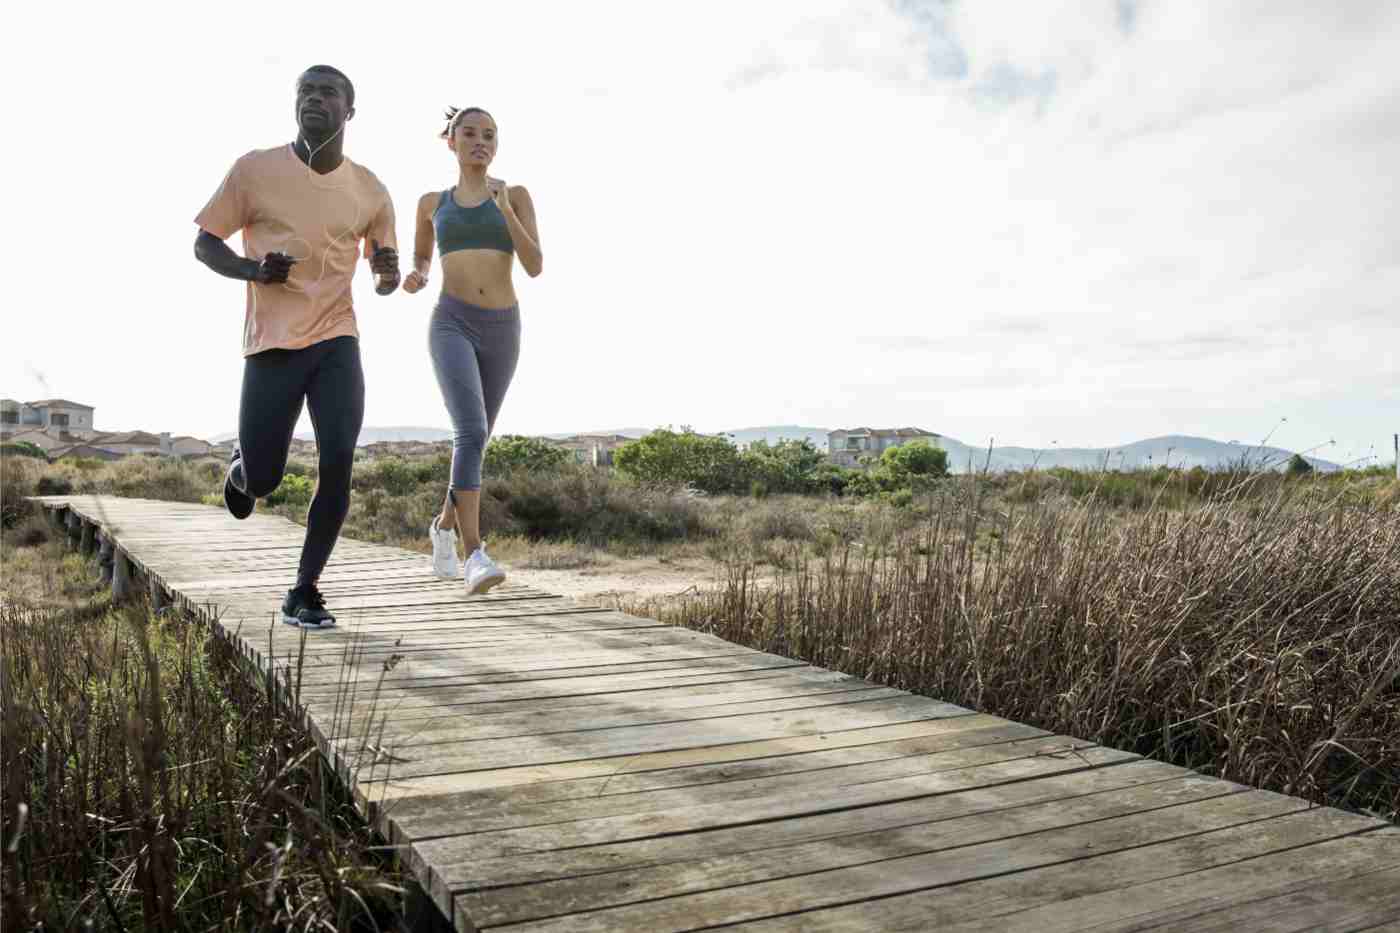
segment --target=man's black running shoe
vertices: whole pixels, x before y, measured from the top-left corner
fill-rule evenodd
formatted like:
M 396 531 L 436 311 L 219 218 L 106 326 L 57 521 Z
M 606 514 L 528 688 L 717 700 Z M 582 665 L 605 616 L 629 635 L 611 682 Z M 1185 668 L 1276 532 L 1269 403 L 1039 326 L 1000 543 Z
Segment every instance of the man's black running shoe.
M 286 624 L 307 628 L 328 628 L 335 626 L 335 617 L 325 609 L 325 601 L 315 584 L 307 584 L 290 589 L 281 607 L 282 621 Z
M 237 519 L 246 519 L 254 510 L 255 500 L 239 487 L 246 484 L 241 463 L 241 448 L 235 443 L 224 486 L 224 499 L 227 510 Z M 240 481 L 236 486 L 234 482 L 235 473 Z

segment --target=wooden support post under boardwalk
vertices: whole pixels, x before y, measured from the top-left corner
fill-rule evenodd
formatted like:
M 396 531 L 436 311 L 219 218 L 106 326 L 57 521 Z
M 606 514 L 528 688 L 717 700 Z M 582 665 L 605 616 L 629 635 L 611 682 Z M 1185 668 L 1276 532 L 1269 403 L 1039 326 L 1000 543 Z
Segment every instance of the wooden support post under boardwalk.
M 115 550 L 114 554 L 112 574 L 112 595 L 114 603 L 126 600 L 130 595 L 133 589 L 133 569 L 130 561 L 126 555 L 119 550 Z
M 78 548 L 81 535 L 81 530 L 84 523 L 77 513 L 70 509 L 66 515 L 66 522 L 69 548 Z
M 95 547 L 95 526 L 91 523 L 83 522 L 81 531 L 80 548 L 81 553 L 85 555 L 91 555 Z
M 147 579 L 150 605 L 153 611 L 159 611 L 169 606 L 170 602 L 165 590 L 156 577 L 148 572 Z
M 100 542 L 98 553 L 99 575 L 101 582 L 106 583 L 111 581 L 113 576 L 114 546 L 112 539 L 108 534 L 99 532 Z

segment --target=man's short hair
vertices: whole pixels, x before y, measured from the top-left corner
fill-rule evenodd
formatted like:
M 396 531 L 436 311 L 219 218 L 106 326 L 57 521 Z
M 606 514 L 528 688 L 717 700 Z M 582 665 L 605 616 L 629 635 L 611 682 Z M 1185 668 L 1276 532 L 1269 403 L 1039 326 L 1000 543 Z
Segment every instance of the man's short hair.
M 353 84 L 346 74 L 332 66 L 322 64 L 320 65 L 314 65 L 304 70 L 303 74 L 314 72 L 319 72 L 332 74 L 340 78 L 345 83 L 347 94 L 347 106 L 353 107 L 355 94 Z

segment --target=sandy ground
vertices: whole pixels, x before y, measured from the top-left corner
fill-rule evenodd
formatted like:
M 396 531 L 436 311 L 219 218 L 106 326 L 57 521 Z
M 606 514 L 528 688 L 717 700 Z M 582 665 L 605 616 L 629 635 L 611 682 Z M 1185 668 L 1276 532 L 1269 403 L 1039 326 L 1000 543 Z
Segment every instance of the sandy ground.
M 663 563 L 655 559 L 639 558 L 614 560 L 600 565 L 568 570 L 522 569 L 501 561 L 513 581 L 555 594 L 602 605 L 615 605 L 619 599 L 640 599 L 676 596 L 689 591 L 717 586 L 721 582 L 717 568 L 707 562 Z

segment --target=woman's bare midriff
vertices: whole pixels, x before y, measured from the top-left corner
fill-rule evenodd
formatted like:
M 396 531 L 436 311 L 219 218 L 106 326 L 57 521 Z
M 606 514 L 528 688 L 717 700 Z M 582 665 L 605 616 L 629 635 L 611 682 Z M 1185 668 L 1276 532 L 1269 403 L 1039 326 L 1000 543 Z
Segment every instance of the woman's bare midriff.
M 497 250 L 477 249 L 473 250 L 458 250 L 441 257 L 443 289 L 447 294 L 465 303 L 489 309 L 507 308 L 517 303 L 511 277 L 513 254 Z

